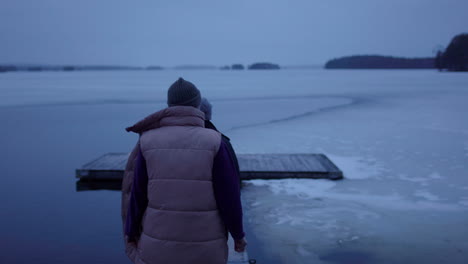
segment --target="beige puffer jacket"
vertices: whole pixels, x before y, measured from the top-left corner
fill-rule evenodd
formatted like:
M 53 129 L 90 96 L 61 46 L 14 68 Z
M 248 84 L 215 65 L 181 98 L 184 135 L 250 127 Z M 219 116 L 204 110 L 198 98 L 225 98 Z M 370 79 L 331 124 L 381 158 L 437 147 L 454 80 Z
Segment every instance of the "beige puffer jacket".
M 131 260 L 135 263 L 157 264 L 183 263 L 218 264 L 227 263 L 227 233 L 219 214 L 214 195 L 212 181 L 212 170 L 214 158 L 218 151 L 222 137 L 218 132 L 204 128 L 204 114 L 198 109 L 187 106 L 176 106 L 164 109 L 146 118 L 126 130 L 140 133 L 140 147 L 147 164 L 148 176 L 148 206 L 143 217 L 142 225 L 143 231 L 137 247 L 126 242 L 126 251 Z M 122 216 L 125 223 L 133 179 L 133 165 L 139 148 L 135 147 L 129 157 L 123 181 L 122 192 Z

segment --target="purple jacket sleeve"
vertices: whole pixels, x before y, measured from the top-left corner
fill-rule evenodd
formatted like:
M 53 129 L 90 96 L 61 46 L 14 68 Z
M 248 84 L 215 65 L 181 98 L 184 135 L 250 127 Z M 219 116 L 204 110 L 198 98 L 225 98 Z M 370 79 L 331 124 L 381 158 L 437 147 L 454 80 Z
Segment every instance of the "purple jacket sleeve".
M 220 149 L 215 157 L 213 167 L 213 184 L 215 197 L 221 217 L 224 222 L 226 227 L 234 239 L 242 239 L 244 235 L 242 217 L 242 207 L 240 197 L 240 190 L 239 175 L 236 169 L 227 146 L 222 140 L 221 142 Z
M 141 226 L 142 218 L 148 204 L 147 190 L 148 178 L 146 164 L 146 162 L 140 149 L 139 149 L 135 163 L 134 168 L 134 176 L 131 194 L 130 203 L 128 209 L 125 226 L 125 233 L 128 237 L 129 241 L 137 241 L 140 235 L 141 231 Z

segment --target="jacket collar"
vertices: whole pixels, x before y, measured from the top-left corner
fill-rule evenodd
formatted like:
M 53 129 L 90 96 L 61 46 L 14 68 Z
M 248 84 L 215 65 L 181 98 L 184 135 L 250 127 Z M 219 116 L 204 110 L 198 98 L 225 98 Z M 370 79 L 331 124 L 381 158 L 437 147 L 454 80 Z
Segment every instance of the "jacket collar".
M 189 106 L 174 106 L 163 109 L 148 116 L 143 119 L 132 126 L 126 128 L 126 132 L 132 132 L 140 134 L 144 132 L 149 130 L 154 129 L 165 126 L 195 126 L 204 127 L 204 122 L 205 116 L 203 112 L 196 108 Z

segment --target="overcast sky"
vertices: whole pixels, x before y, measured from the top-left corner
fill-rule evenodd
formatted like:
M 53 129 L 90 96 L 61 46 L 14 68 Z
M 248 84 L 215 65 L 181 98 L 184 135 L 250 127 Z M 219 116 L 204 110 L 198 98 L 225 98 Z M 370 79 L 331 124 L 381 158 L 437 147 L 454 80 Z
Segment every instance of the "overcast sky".
M 378 54 L 409 57 L 430 56 L 438 45 L 446 46 L 454 35 L 468 31 L 468 0 L 462 0 L 73 0 L 0 0 L 0 63 L 90 64 L 151 65 L 171 66 L 185 64 L 204 64 L 221 65 L 239 62 L 245 64 L 260 61 L 274 62 L 283 65 L 322 64 L 331 58 L 356 54 Z

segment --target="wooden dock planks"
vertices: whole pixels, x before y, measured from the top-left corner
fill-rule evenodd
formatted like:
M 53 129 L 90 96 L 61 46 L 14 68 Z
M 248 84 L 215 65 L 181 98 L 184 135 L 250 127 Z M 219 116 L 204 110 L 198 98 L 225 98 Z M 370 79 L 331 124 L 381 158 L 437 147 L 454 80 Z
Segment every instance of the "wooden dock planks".
M 336 180 L 343 178 L 343 172 L 323 154 L 238 154 L 239 165 L 241 173 L 240 174 L 242 180 L 257 179 L 272 179 L 295 178 L 328 179 Z M 82 168 L 76 170 L 76 177 L 80 179 L 77 185 L 78 190 L 95 189 L 101 189 L 100 185 L 104 184 L 105 181 L 114 182 L 114 187 L 118 188 L 118 182 L 122 180 L 125 166 L 128 158 L 129 153 L 108 153 L 82 166 Z
M 82 166 L 82 168 L 76 170 L 76 177 L 83 180 L 122 180 L 124 171 L 129 154 L 130 153 L 108 153 Z
M 241 173 L 241 179 L 245 180 L 252 179 L 271 179 L 294 178 L 330 179 L 335 180 L 343 178 L 343 174 L 324 154 L 242 154 L 238 156 Z

